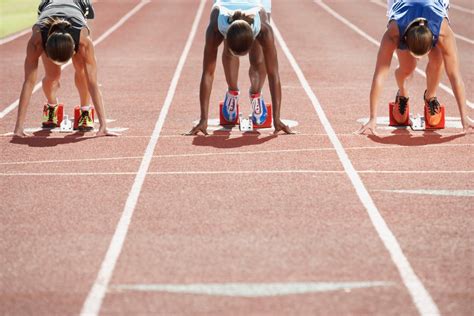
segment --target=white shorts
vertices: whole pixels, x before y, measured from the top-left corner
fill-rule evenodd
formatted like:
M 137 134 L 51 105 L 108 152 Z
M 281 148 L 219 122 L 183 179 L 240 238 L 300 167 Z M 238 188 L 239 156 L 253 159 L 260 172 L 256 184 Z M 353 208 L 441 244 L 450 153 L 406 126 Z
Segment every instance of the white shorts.
M 271 0 L 214 0 L 214 4 L 217 5 L 221 4 L 225 6 L 228 5 L 234 6 L 243 5 L 245 9 L 249 6 L 262 6 L 265 10 L 267 13 L 271 13 Z

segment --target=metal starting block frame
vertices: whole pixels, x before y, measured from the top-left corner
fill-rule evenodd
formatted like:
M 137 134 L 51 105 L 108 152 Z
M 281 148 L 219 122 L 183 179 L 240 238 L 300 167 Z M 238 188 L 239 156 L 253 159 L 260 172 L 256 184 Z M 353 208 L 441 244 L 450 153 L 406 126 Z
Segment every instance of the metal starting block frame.
M 69 119 L 68 115 L 64 115 L 63 119 L 60 125 L 59 132 L 64 133 L 70 133 L 74 131 L 73 127 L 73 123 L 72 120 Z
M 425 119 L 424 117 L 417 114 L 415 117 L 411 116 L 410 117 L 409 125 L 412 130 L 415 131 L 422 131 L 426 130 Z
M 252 116 L 250 115 L 249 114 L 248 118 L 243 118 L 243 116 L 240 112 L 239 117 L 239 127 L 240 131 L 245 132 L 253 131 L 254 130 L 253 125 Z

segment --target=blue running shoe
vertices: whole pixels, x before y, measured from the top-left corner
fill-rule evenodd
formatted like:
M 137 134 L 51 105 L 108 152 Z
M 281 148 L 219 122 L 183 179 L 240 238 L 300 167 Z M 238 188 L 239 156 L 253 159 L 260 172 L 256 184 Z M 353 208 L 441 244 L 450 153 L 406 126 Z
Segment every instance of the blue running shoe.
M 261 94 L 261 93 L 250 94 L 250 99 L 252 107 L 252 119 L 254 124 L 259 125 L 263 124 L 266 120 L 268 115 L 266 106 L 263 98 Z
M 233 122 L 237 119 L 238 105 L 239 91 L 232 91 L 230 90 L 226 92 L 226 94 L 223 105 L 222 110 L 224 119 L 229 122 Z

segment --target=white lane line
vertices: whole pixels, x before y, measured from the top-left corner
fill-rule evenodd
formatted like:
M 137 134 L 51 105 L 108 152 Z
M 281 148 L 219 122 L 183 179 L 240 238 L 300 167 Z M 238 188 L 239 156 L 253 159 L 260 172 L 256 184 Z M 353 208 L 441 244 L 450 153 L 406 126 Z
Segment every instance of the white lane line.
M 148 175 L 185 175 L 218 175 L 261 174 L 301 174 L 305 175 L 314 174 L 344 174 L 348 171 L 338 170 L 307 170 L 304 169 L 300 170 L 245 170 L 209 171 L 166 171 L 160 172 L 150 171 L 145 174 Z M 7 172 L 5 173 L 0 173 L 0 176 L 8 177 L 21 176 L 120 176 L 137 175 L 137 172 L 46 172 L 42 173 L 34 172 Z M 421 170 L 423 171 L 415 170 L 359 170 L 357 174 L 441 174 L 474 174 L 474 170 Z
M 315 0 L 313 1 L 324 9 L 330 14 L 338 20 L 350 28 L 355 32 L 363 37 L 376 46 L 380 46 L 380 43 L 376 40 L 339 14 L 320 0 Z M 444 84 L 440 82 L 439 86 L 445 91 L 449 94 L 454 97 L 453 90 Z M 418 67 L 414 70 L 423 77 L 426 78 L 426 73 Z M 466 99 L 466 103 L 468 107 L 474 109 L 474 103 Z M 398 60 L 398 56 L 395 54 L 392 56 Z
M 98 45 L 100 43 L 112 33 L 122 26 L 126 21 L 140 10 L 144 6 L 150 2 L 150 0 L 141 0 L 139 4 L 138 4 L 131 10 L 125 15 L 114 25 L 105 32 L 97 39 L 93 41 L 94 45 Z M 19 104 L 19 99 L 18 99 L 0 112 L 0 119 L 4 118 L 6 115 L 16 108 Z M 42 86 L 42 81 L 39 81 L 34 87 L 32 94 L 39 90 Z M 67 67 L 73 63 L 70 61 L 61 67 L 62 71 Z
M 470 9 L 457 5 L 456 5 L 452 3 L 449 4 L 450 9 L 454 9 L 459 11 L 471 14 L 474 14 L 474 10 Z
M 0 46 L 12 41 L 29 33 L 33 31 L 32 30 L 31 28 L 28 28 L 12 35 L 0 39 Z
M 334 147 L 347 175 L 351 181 L 354 188 L 360 200 L 366 209 L 374 227 L 389 253 L 400 274 L 401 278 L 419 311 L 423 315 L 440 315 L 439 311 L 435 303 L 422 283 L 413 270 L 408 260 L 404 254 L 396 238 L 384 220 L 354 167 L 330 123 L 319 101 L 310 86 L 297 62 L 289 49 L 275 24 L 273 18 L 272 20 L 275 35 L 282 49 L 293 68 L 301 84 L 312 103 L 317 114 Z
M 127 284 L 111 286 L 110 292 L 121 292 L 128 291 L 151 292 L 180 293 L 215 296 L 238 297 L 254 298 L 259 297 L 270 297 L 324 292 L 339 291 L 351 292 L 351 290 L 378 287 L 386 287 L 393 286 L 394 282 L 374 281 L 368 281 L 364 282 L 303 282 L 281 283 L 206 283 L 184 284 Z
M 185 158 L 217 156 L 246 155 L 274 154 L 287 153 L 315 152 L 324 151 L 335 151 L 334 147 L 322 147 L 320 148 L 288 149 L 284 150 L 251 151 L 238 151 L 221 152 L 207 153 L 185 154 L 153 155 L 153 158 L 161 159 L 172 158 Z M 68 159 L 20 161 L 6 162 L 1 162 L 0 165 L 26 165 L 30 164 L 63 163 L 88 162 L 123 160 L 133 160 L 142 159 L 144 156 L 122 156 L 118 157 L 86 158 Z M 421 146 L 406 147 L 406 149 L 412 149 L 417 150 L 434 147 L 467 147 L 474 146 L 474 144 L 468 144 L 463 143 L 459 144 L 428 144 Z M 345 150 L 371 150 L 400 149 L 400 145 L 388 145 L 386 146 L 366 146 L 346 147 Z
M 201 0 L 188 37 L 174 74 L 165 100 L 140 166 L 132 187 L 130 191 L 122 214 L 113 236 L 97 277 L 82 308 L 81 315 L 84 316 L 98 315 L 111 278 L 123 246 L 136 205 L 146 176 L 152 159 L 153 153 L 157 143 L 169 109 L 175 94 L 178 82 L 193 41 L 202 15 L 206 0 Z
M 456 33 L 454 33 L 454 36 L 460 40 L 464 41 L 470 44 L 474 44 L 474 40 L 468 38 L 463 36 Z M 380 0 L 371 0 L 370 2 L 382 7 L 384 7 L 386 10 L 387 8 L 387 3 Z
M 418 190 L 375 190 L 373 191 L 386 192 L 394 193 L 407 194 L 429 195 L 442 196 L 450 196 L 469 197 L 473 197 L 474 195 L 474 190 L 436 190 L 420 189 Z

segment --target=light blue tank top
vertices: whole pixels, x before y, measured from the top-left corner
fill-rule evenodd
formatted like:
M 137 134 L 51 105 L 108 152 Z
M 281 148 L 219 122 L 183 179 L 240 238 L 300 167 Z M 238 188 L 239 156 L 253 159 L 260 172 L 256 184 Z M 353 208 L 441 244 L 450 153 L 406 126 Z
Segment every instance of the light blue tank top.
M 216 0 L 213 8 L 219 8 L 218 24 L 218 28 L 220 33 L 226 38 L 228 29 L 230 25 L 230 19 L 235 11 L 240 10 L 245 14 L 254 16 L 254 21 L 252 25 L 253 35 L 255 39 L 260 32 L 261 28 L 261 19 L 259 13 L 262 8 L 261 1 L 259 0 Z
M 405 50 L 407 49 L 407 45 L 404 39 L 405 33 L 409 25 L 415 20 L 421 18 L 426 19 L 428 27 L 434 35 L 433 45 L 435 46 L 438 40 L 443 19 L 447 16 L 447 10 L 445 2 L 442 0 L 401 0 L 395 2 L 392 7 L 389 14 L 389 20 L 396 20 L 398 27 L 400 36 L 399 49 Z

